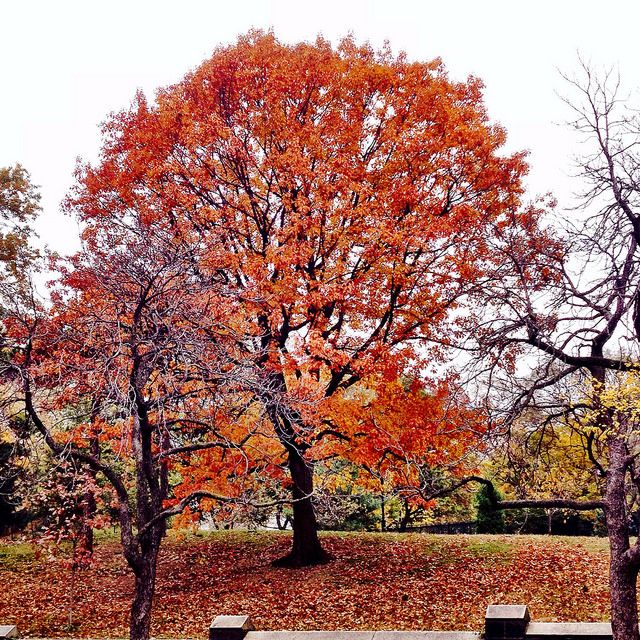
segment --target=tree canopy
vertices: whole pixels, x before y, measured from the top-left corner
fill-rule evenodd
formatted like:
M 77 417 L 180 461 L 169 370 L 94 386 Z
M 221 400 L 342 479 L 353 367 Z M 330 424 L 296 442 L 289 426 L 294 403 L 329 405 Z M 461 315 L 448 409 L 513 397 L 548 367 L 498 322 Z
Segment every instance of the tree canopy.
M 99 164 L 80 168 L 78 186 L 67 205 L 85 225 L 84 238 L 89 250 L 107 236 L 117 244 L 135 224 L 159 228 L 179 241 L 199 242 L 198 273 L 203 281 L 215 281 L 224 291 L 219 308 L 240 352 L 251 355 L 268 383 L 253 397 L 269 420 L 289 466 L 294 500 L 294 550 L 289 561 L 295 564 L 322 561 L 311 500 L 315 452 L 325 439 L 351 437 L 335 427 L 325 403 L 361 381 L 370 386 L 397 380 L 402 373 L 422 377 L 444 355 L 439 347 L 456 328 L 450 313 L 493 261 L 489 238 L 502 227 L 528 219 L 529 212 L 520 212 L 521 178 L 527 169 L 522 154 L 502 155 L 505 131 L 490 122 L 482 102 L 482 84 L 476 79 L 451 82 L 441 62 L 418 63 L 344 39 L 336 49 L 325 40 L 288 46 L 269 34 L 255 32 L 222 49 L 178 83 L 159 91 L 153 105 L 139 94 L 132 107 L 110 118 L 104 128 L 104 141 Z

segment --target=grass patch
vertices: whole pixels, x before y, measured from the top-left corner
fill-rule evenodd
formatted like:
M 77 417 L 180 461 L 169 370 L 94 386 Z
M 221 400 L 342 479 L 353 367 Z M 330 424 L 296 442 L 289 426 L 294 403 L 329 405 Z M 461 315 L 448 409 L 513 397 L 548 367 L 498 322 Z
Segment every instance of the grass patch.
M 108 527 L 110 528 L 98 529 L 94 529 L 94 542 L 98 544 L 105 543 L 120 542 L 120 532 L 119 528 Z
M 28 543 L 12 543 L 8 544 L 0 544 L 0 567 L 9 570 L 17 570 L 21 569 L 26 565 L 33 562 L 35 555 L 33 546 Z
M 608 538 L 604 537 L 573 537 L 551 536 L 550 539 L 561 544 L 571 547 L 580 547 L 591 553 L 609 553 L 609 545 Z M 635 541 L 631 538 L 631 544 Z
M 510 559 L 513 554 L 514 549 L 514 545 L 500 538 L 494 539 L 485 539 L 469 540 L 466 545 L 466 550 L 474 556 L 484 559 L 490 559 L 506 561 Z

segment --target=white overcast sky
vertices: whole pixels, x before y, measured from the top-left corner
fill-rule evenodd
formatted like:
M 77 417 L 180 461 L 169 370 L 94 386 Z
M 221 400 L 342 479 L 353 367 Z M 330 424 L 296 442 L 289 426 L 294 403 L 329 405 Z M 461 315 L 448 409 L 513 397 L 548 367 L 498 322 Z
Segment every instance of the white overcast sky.
M 55 250 L 67 252 L 78 246 L 76 223 L 59 212 L 59 204 L 72 182 L 76 158 L 93 159 L 100 145 L 98 124 L 112 111 L 128 106 L 138 87 L 151 97 L 157 87 L 173 83 L 211 54 L 216 45 L 228 43 L 251 28 L 273 29 L 277 37 L 286 42 L 314 39 L 320 33 L 334 42 L 351 31 L 359 41 L 367 40 L 377 46 L 388 40 L 394 50 L 404 50 L 413 59 L 426 60 L 441 56 L 452 77 L 460 80 L 473 73 L 486 83 L 486 103 L 492 119 L 504 125 L 509 133 L 508 149 L 529 149 L 531 169 L 528 185 L 532 194 L 553 191 L 564 205 L 577 184 L 569 180 L 571 154 L 580 150 L 567 129 L 559 126 L 569 115 L 556 93 L 564 88 L 557 69 L 571 73 L 577 69 L 577 52 L 596 65 L 618 66 L 625 86 L 640 99 L 640 2 L 636 0 L 552 0 L 449 0 L 323 0 L 226 0 L 184 0 L 169 2 L 162 0 L 0 0 L 0 54 L 2 81 L 0 97 L 0 166 L 22 162 L 41 189 L 44 209 L 38 228 L 42 240 Z

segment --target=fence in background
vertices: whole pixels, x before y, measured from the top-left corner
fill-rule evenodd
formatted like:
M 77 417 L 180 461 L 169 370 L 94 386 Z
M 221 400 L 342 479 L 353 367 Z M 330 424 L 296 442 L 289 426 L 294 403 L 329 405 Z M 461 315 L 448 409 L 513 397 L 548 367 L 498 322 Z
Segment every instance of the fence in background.
M 408 527 L 406 531 L 409 532 L 423 533 L 442 534 L 477 534 L 477 521 L 465 521 L 463 522 L 458 522 L 446 523 Z

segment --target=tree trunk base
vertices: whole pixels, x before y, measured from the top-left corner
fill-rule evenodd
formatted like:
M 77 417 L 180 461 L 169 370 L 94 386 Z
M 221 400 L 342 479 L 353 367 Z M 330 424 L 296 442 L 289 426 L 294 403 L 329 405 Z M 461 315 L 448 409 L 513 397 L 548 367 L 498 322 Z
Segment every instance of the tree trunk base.
M 298 552 L 293 551 L 283 557 L 274 560 L 271 564 L 273 567 L 286 568 L 298 568 L 326 564 L 333 560 L 333 556 L 320 547 L 312 552 L 308 552 L 303 554 Z

